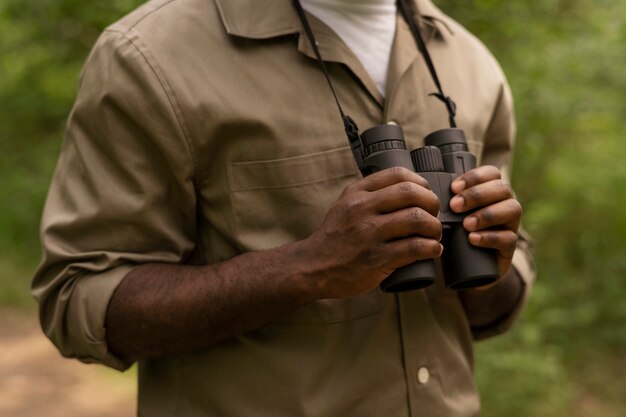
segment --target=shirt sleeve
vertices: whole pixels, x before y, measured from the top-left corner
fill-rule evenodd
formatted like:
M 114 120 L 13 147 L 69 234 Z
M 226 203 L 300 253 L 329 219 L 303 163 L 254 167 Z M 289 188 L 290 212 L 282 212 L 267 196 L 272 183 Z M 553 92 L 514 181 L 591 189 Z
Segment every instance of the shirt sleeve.
M 63 146 L 44 209 L 41 230 L 43 259 L 33 279 L 32 290 L 40 308 L 40 319 L 43 330 L 64 356 L 77 358 L 85 363 L 97 362 L 122 370 L 130 366 L 111 353 L 106 342 L 105 314 L 110 299 L 117 286 L 135 265 L 150 262 L 182 263 L 194 248 L 196 226 L 194 181 L 195 169 L 194 158 L 177 103 L 157 65 L 139 39 L 124 33 L 105 31 L 97 42 L 88 59 L 82 74 L 77 100 L 70 116 Z
M 510 88 L 505 79 L 502 86 L 496 109 L 489 124 L 486 134 L 482 161 L 482 165 L 493 165 L 501 169 L 503 181 L 510 184 L 511 159 L 515 140 L 516 128 L 512 95 Z M 512 266 L 523 283 L 523 292 L 515 305 L 511 306 L 510 312 L 495 322 L 490 326 L 472 329 L 474 338 L 478 340 L 506 332 L 516 320 L 529 298 L 536 275 L 533 258 L 533 244 L 532 239 L 524 229 L 520 227 L 517 245 L 512 261 Z

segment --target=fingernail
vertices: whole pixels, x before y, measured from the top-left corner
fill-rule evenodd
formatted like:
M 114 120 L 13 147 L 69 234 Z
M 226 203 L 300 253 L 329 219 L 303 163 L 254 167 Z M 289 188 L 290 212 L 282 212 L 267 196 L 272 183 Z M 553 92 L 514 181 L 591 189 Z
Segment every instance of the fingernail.
M 481 235 L 479 233 L 471 232 L 468 237 L 471 243 L 475 244 L 479 243 L 481 239 Z
M 464 190 L 466 186 L 466 184 L 465 180 L 454 180 L 452 184 L 453 191 L 458 193 Z
M 467 217 L 464 222 L 465 226 L 465 229 L 469 231 L 472 231 L 476 229 L 478 223 L 478 219 L 476 217 L 472 216 L 468 217 Z
M 450 208 L 454 210 L 454 211 L 458 211 L 462 210 L 465 204 L 464 198 L 461 196 L 454 196 L 450 201 Z

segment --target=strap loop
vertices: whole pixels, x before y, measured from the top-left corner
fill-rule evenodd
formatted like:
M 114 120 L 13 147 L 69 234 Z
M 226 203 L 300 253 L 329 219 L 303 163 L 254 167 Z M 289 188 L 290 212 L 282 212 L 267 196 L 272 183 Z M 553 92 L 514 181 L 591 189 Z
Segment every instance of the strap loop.
M 456 114 L 456 104 L 449 96 L 445 96 L 439 93 L 430 93 L 429 96 L 434 96 L 445 104 L 449 115 L 449 119 L 450 127 L 456 128 L 456 124 L 454 118 Z

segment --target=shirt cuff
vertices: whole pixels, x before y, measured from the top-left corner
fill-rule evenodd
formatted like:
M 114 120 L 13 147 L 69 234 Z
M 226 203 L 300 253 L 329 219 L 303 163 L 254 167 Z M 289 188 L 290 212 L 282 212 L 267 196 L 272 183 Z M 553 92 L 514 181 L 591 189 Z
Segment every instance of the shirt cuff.
M 99 363 L 121 371 L 128 369 L 133 363 L 119 358 L 110 351 L 106 341 L 106 314 L 110 299 L 122 279 L 133 269 L 133 265 L 124 265 L 102 272 L 83 275 L 76 280 L 71 290 L 71 294 L 67 295 L 69 299 L 65 316 L 63 326 L 53 325 L 52 328 L 56 329 L 65 328 L 63 332 L 56 330 L 56 334 L 48 335 L 65 357 L 75 358 L 85 363 Z
M 517 319 L 527 303 L 531 292 L 535 277 L 535 272 L 533 264 L 526 253 L 522 249 L 517 249 L 514 254 L 512 261 L 513 276 L 521 281 L 521 286 L 520 295 L 517 301 L 509 312 L 495 322 L 485 327 L 473 327 L 472 332 L 474 340 L 481 340 L 504 333 L 510 329 Z

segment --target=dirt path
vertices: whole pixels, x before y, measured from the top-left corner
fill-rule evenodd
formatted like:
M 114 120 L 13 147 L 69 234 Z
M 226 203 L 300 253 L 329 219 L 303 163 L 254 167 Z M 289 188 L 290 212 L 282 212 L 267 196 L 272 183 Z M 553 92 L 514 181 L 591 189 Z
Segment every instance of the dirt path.
M 0 309 L 0 417 L 130 417 L 135 415 L 136 405 L 135 379 L 131 372 L 123 374 L 95 365 L 84 365 L 77 361 L 62 358 L 49 341 L 43 336 L 33 313 L 4 309 Z

